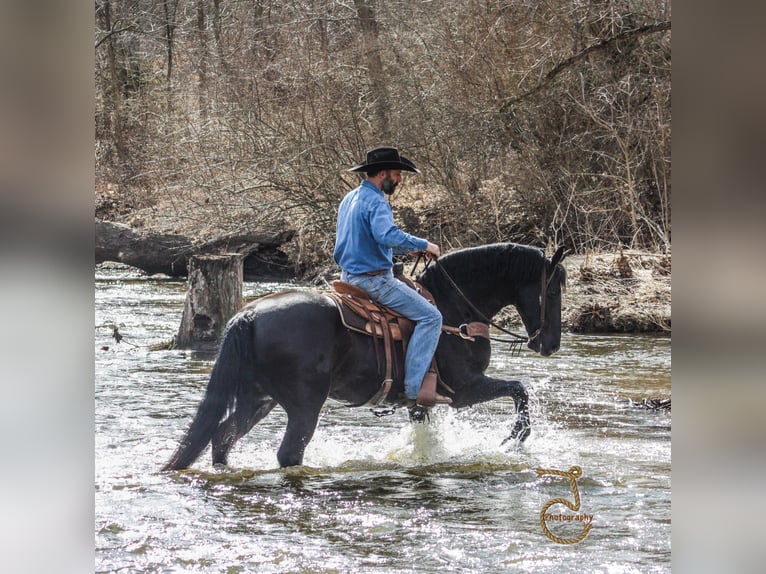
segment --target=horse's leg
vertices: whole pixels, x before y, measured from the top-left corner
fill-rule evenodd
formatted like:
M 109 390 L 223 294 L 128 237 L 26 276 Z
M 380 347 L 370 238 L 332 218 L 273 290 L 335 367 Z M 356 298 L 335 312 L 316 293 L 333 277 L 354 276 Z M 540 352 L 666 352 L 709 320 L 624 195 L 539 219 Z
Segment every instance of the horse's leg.
M 238 400 L 236 409 L 217 428 L 212 438 L 212 456 L 214 465 L 219 464 L 227 465 L 229 452 L 236 442 L 247 433 L 275 407 L 276 401 L 267 396 L 256 397 L 249 400 Z
M 277 458 L 281 467 L 301 465 L 306 447 L 312 438 L 316 428 L 320 412 L 329 392 L 329 379 L 321 374 L 304 378 L 296 381 L 296 385 L 289 396 L 283 395 L 278 399 L 287 416 L 287 424 L 284 436 L 277 453 Z
M 287 411 L 288 419 L 286 430 L 281 444 L 277 454 L 277 458 L 281 467 L 293 466 L 302 464 L 305 449 L 313 436 L 316 428 L 321 407 L 314 409 L 304 406 L 299 412 L 296 408 L 293 412 Z
M 510 434 L 501 444 L 505 444 L 508 440 L 517 440 L 523 443 L 528 437 L 531 432 L 531 425 L 528 407 L 528 394 L 526 390 L 519 381 L 507 381 L 513 384 L 510 396 L 513 396 L 516 406 L 517 418 L 513 428 Z
M 486 377 L 481 377 L 462 388 L 453 399 L 452 408 L 461 408 L 507 396 L 513 397 L 515 403 L 517 416 L 516 422 L 507 440 L 516 439 L 522 442 L 528 437 L 531 431 L 531 427 L 528 409 L 528 394 L 521 382 L 513 380 L 508 381 Z

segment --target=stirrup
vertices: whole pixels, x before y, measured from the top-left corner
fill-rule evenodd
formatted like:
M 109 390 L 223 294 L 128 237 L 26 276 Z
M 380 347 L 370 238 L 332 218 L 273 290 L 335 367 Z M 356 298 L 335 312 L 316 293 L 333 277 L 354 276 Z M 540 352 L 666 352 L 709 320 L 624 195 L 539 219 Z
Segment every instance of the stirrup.
M 429 410 L 425 407 L 418 404 L 409 407 L 409 419 L 411 423 L 423 423 L 430 422 L 430 417 Z

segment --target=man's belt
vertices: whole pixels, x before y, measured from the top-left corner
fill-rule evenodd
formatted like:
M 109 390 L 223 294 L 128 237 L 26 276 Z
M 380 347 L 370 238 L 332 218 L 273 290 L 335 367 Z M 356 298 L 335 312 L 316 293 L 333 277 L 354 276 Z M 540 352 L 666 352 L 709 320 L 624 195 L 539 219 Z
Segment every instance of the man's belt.
M 388 272 L 390 270 L 388 269 L 380 269 L 382 270 L 377 270 L 369 272 L 365 272 L 364 274 L 370 276 L 375 276 L 382 275 Z

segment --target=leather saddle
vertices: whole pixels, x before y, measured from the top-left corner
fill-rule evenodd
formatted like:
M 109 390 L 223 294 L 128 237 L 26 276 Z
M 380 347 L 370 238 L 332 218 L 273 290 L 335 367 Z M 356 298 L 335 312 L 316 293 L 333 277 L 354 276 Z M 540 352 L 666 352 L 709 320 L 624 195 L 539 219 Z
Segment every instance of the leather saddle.
M 336 280 L 332 282 L 333 291 L 325 293 L 336 302 L 342 323 L 350 330 L 373 337 L 378 372 L 384 376 L 380 389 L 366 404 L 376 406 L 383 402 L 390 390 L 393 383 L 394 377 L 403 378 L 403 358 L 406 352 L 407 345 L 415 326 L 414 322 L 395 311 L 372 301 L 366 291 L 347 282 Z M 404 276 L 397 276 L 397 278 L 419 292 L 433 304 L 433 299 L 427 291 Z M 435 359 L 431 368 L 435 369 Z
M 369 335 L 375 335 L 377 339 L 389 336 L 395 341 L 408 341 L 414 329 L 414 322 L 393 310 L 372 301 L 365 290 L 346 282 L 338 280 L 332 282 L 333 292 L 328 293 L 337 303 L 343 324 L 348 328 L 354 331 Z
M 350 330 L 373 337 L 378 372 L 384 375 L 384 379 L 379 390 L 366 404 L 372 406 L 377 406 L 385 400 L 392 386 L 394 377 L 403 378 L 403 359 L 406 352 L 407 344 L 414 329 L 414 322 L 395 311 L 372 301 L 366 291 L 347 282 L 336 280 L 332 282 L 333 291 L 324 292 L 336 303 L 342 323 Z M 473 341 L 478 337 L 489 339 L 489 326 L 483 323 L 473 322 L 456 327 L 442 325 L 442 331 L 448 334 L 457 335 L 466 340 Z M 417 291 L 431 303 L 435 304 L 433 297 L 424 287 L 403 275 L 396 274 L 395 277 Z M 434 357 L 429 370 L 435 372 L 437 382 L 448 392 L 454 394 L 453 390 L 440 378 Z M 381 339 L 383 348 L 381 353 L 380 345 Z M 401 353 L 397 351 L 400 347 Z

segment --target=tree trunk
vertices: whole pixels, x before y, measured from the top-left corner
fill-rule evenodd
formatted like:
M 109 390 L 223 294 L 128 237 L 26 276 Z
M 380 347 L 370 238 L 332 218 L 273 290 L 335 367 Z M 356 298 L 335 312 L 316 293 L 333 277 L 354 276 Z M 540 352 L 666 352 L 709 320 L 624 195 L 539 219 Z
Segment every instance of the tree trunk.
M 388 90 L 381 52 L 378 23 L 373 8 L 373 0 L 355 0 L 355 4 L 362 34 L 362 43 L 365 61 L 368 67 L 368 73 L 372 91 L 374 95 L 373 102 L 375 134 L 380 141 L 390 141 L 390 106 Z
M 178 4 L 178 0 L 164 0 L 163 4 L 164 8 L 165 22 L 166 59 L 166 80 L 170 88 L 173 68 L 173 60 L 174 34 L 176 26 L 176 15 Z
M 190 259 L 186 298 L 180 327 L 172 348 L 192 348 L 200 350 L 215 350 L 219 343 L 219 339 L 228 321 L 242 306 L 243 258 L 240 254 L 229 253 L 220 255 L 208 255 L 194 256 Z
M 111 98 L 112 114 L 107 114 L 112 132 L 115 149 L 117 153 L 117 164 L 121 171 L 128 155 L 124 138 L 123 129 L 122 106 L 122 89 L 119 78 L 117 58 L 116 37 L 114 33 L 112 19 L 112 8 L 110 0 L 104 0 L 100 13 L 105 31 L 108 35 L 107 44 L 107 54 L 109 69 L 109 88 L 108 93 Z
M 189 258 L 194 255 L 230 253 L 238 253 L 244 257 L 244 278 L 249 281 L 260 280 L 280 280 L 294 277 L 296 270 L 280 247 L 294 236 L 294 232 L 290 230 L 279 232 L 260 232 L 219 238 L 202 244 L 186 236 L 154 233 L 141 233 L 123 224 L 95 220 L 95 264 L 111 261 L 122 263 L 136 267 L 150 274 L 162 273 L 174 277 L 187 276 Z
M 208 58 L 207 35 L 206 10 L 206 0 L 197 0 L 197 29 L 199 41 L 198 56 L 198 102 L 200 115 L 203 120 L 206 120 L 208 115 L 207 78 Z M 203 128 L 208 129 L 204 121 L 203 121 Z

